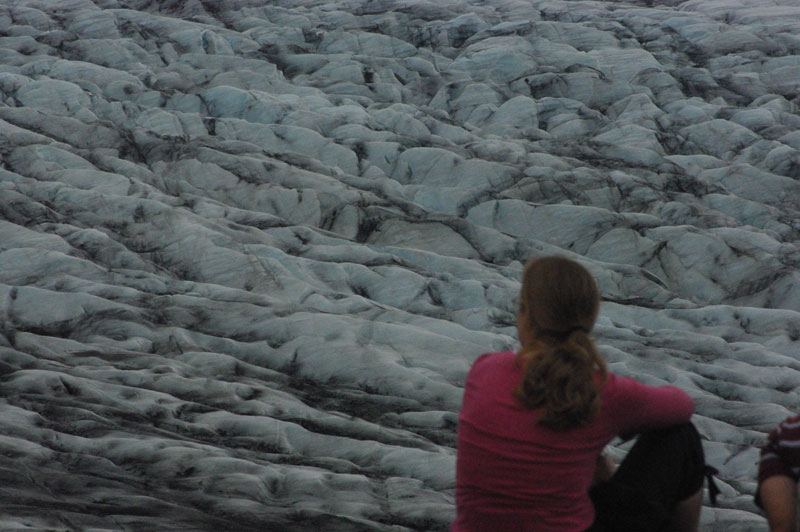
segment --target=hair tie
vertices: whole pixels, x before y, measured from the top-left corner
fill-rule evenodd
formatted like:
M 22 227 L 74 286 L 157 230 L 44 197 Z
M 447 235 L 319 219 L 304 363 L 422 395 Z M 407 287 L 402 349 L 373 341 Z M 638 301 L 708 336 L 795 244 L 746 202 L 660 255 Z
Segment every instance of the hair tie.
M 577 331 L 581 331 L 588 335 L 589 332 L 586 328 L 580 325 L 576 325 L 566 330 L 560 331 L 546 329 L 540 331 L 540 334 L 551 337 L 560 341 L 564 341 L 568 339 L 573 333 Z

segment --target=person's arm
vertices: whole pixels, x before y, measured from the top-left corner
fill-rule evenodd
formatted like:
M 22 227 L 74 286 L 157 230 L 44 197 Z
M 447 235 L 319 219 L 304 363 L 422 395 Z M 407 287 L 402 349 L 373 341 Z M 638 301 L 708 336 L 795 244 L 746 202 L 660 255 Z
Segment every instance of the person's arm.
M 797 476 L 794 471 L 800 466 L 800 417 L 786 419 L 768 435 L 767 443 L 761 448 L 758 476 L 758 486 L 755 503 L 763 509 L 768 521 L 771 532 L 797 532 Z
M 694 411 L 694 403 L 687 393 L 679 388 L 669 385 L 656 387 L 643 384 L 631 378 L 616 376 L 609 374 L 609 379 L 614 379 L 614 421 L 617 426 L 618 434 L 625 439 L 629 438 L 638 433 L 648 429 L 654 429 L 687 423 L 690 419 Z
M 797 532 L 797 523 L 796 519 L 797 507 L 797 482 L 788 476 L 779 475 L 769 477 L 760 484 L 759 491 L 761 502 L 770 527 L 770 532 Z
M 603 453 L 597 456 L 595 473 L 591 484 L 592 486 L 599 483 L 609 481 L 615 472 L 616 467 L 612 459 L 607 455 Z

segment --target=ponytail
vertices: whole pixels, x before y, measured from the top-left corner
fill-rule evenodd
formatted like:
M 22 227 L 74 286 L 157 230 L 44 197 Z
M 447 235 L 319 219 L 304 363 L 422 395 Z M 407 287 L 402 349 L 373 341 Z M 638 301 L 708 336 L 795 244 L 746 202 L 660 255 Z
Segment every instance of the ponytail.
M 575 261 L 560 256 L 550 256 L 529 261 L 523 272 L 518 314 L 518 330 L 522 347 L 517 359 L 523 362 L 524 374 L 513 394 L 521 404 L 532 409 L 540 409 L 542 414 L 537 423 L 556 430 L 565 430 L 585 426 L 593 420 L 600 408 L 601 400 L 598 387 L 595 383 L 595 375 L 599 372 L 602 383 L 606 377 L 606 366 L 588 335 L 597 319 L 600 300 L 598 286 L 588 270 Z
M 536 346 L 522 352 L 525 361 L 523 378 L 514 392 L 514 396 L 525 406 L 532 409 L 541 409 L 542 413 L 537 423 L 554 430 L 567 430 L 584 426 L 591 422 L 599 411 L 601 404 L 600 394 L 595 381 L 595 374 L 599 371 L 603 383 L 606 377 L 606 366 L 584 328 L 574 328 L 559 338 L 552 332 L 555 342 L 537 342 Z

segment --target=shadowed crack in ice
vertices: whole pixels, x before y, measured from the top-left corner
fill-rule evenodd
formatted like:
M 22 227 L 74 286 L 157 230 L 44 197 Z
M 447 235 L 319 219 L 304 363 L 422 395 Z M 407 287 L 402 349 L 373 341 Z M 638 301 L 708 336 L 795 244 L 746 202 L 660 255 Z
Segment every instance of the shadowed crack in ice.
M 476 355 L 515 346 L 515 299 L 521 266 L 530 256 L 562 252 L 583 262 L 597 278 L 605 299 L 595 336 L 612 370 L 649 383 L 676 383 L 693 396 L 708 458 L 721 472 L 720 506 L 703 510 L 702 530 L 766 530 L 752 502 L 758 445 L 767 430 L 800 403 L 800 258 L 799 9 L 789 0 L 631 2 L 355 0 L 348 2 L 154 2 L 146 0 L 23 0 L 0 7 L 0 471 L 5 489 L 0 528 L 34 530 L 447 530 L 453 515 L 454 438 L 464 376 Z

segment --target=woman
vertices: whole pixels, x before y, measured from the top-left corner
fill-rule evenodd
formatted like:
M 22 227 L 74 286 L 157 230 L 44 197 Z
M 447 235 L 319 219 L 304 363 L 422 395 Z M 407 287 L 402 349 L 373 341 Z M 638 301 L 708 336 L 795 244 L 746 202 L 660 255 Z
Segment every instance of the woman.
M 546 257 L 529 262 L 524 269 L 516 326 L 522 348 L 517 352 L 492 353 L 478 357 L 468 375 L 459 420 L 456 489 L 457 516 L 452 528 L 454 532 L 501 531 L 572 532 L 625 532 L 670 530 L 696 531 L 701 507 L 704 461 L 698 433 L 689 422 L 695 405 L 684 391 L 671 386 L 653 387 L 608 372 L 589 335 L 598 315 L 599 295 L 596 283 L 585 267 L 564 257 Z M 607 443 L 617 435 L 627 438 L 646 430 L 615 473 L 610 459 L 600 454 Z

